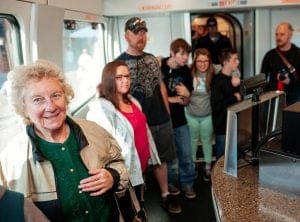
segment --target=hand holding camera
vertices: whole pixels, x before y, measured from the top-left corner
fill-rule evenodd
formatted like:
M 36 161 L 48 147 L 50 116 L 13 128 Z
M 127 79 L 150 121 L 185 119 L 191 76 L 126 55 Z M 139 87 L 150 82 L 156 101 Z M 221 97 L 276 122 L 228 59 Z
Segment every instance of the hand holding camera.
M 288 73 L 286 69 L 284 68 L 278 71 L 280 72 L 278 73 L 278 75 L 279 73 L 278 78 L 280 81 L 284 81 L 288 75 Z
M 286 85 L 288 85 L 290 81 L 289 76 L 289 72 L 284 68 L 280 70 L 279 70 L 277 78 L 280 82 L 281 81 Z

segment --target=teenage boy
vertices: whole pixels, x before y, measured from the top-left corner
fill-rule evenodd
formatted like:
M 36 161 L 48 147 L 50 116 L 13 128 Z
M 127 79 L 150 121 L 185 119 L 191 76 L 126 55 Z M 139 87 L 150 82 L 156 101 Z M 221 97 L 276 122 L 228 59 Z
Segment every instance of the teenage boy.
M 239 78 L 235 77 L 232 77 L 232 73 L 238 70 L 239 61 L 237 51 L 233 49 L 223 49 L 220 54 L 220 60 L 222 68 L 218 74 L 214 76 L 211 85 L 211 101 L 212 115 L 213 125 L 215 136 L 215 153 L 217 159 L 221 157 L 224 153 L 225 145 L 225 139 L 227 119 L 227 108 L 231 105 L 241 100 L 241 96 L 239 92 Z
M 172 122 L 177 155 L 177 160 L 171 161 L 168 163 L 169 177 L 169 190 L 176 191 L 177 180 L 179 179 L 179 185 L 187 198 L 192 199 L 196 197 L 196 194 L 193 188 L 195 177 L 195 169 L 192 157 L 192 152 L 190 136 L 186 118 L 184 108 L 187 103 L 192 90 L 193 90 L 193 81 L 190 69 L 187 65 L 190 51 L 191 53 L 191 46 L 183 39 L 180 38 L 173 41 L 170 46 L 170 56 L 161 60 L 161 69 L 163 76 L 163 80 L 167 88 L 168 98 Z

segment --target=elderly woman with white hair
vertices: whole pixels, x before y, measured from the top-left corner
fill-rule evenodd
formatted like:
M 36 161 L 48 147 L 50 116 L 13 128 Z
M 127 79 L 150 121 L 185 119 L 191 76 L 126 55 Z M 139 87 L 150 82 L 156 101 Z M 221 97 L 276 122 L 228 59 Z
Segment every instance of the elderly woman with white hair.
M 48 61 L 40 60 L 30 65 L 18 67 L 9 73 L 12 84 L 11 99 L 16 112 L 23 118 L 26 128 L 21 136 L 13 141 L 2 151 L 0 159 L 0 183 L 9 189 L 23 193 L 26 198 L 30 198 L 51 221 L 114 221 L 113 204 L 113 191 L 127 187 L 128 174 L 121 155 L 120 148 L 117 143 L 109 133 L 95 123 L 86 120 L 74 119 L 67 116 L 67 107 L 73 95 L 72 88 L 67 84 L 64 76 L 59 67 Z

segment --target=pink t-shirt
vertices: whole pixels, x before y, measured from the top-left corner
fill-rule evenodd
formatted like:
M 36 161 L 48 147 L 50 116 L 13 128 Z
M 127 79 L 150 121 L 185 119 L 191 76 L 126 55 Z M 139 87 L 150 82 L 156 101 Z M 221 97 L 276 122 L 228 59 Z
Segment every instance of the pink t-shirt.
M 132 126 L 134 131 L 135 144 L 140 161 L 142 170 L 144 172 L 148 165 L 148 161 L 150 157 L 149 143 L 147 135 L 147 130 L 146 126 L 147 120 L 145 115 L 144 114 L 136 105 L 132 104 L 132 108 L 133 112 L 130 113 L 121 111 L 122 114 L 128 119 Z

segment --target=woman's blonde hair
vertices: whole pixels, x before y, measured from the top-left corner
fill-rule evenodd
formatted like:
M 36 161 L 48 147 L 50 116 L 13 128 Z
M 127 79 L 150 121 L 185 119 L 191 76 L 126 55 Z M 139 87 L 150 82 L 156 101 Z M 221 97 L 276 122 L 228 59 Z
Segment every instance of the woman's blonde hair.
M 33 63 L 29 65 L 24 65 L 18 66 L 14 69 L 8 73 L 8 78 L 11 82 L 11 102 L 17 114 L 21 116 L 25 124 L 29 124 L 30 120 L 29 119 L 24 111 L 24 94 L 26 86 L 28 82 L 34 79 L 36 80 L 40 80 L 44 78 L 53 78 L 58 80 L 61 86 L 65 96 L 68 105 L 70 101 L 74 96 L 73 88 L 68 84 L 62 71 L 57 65 L 49 61 L 43 60 L 38 60 Z

